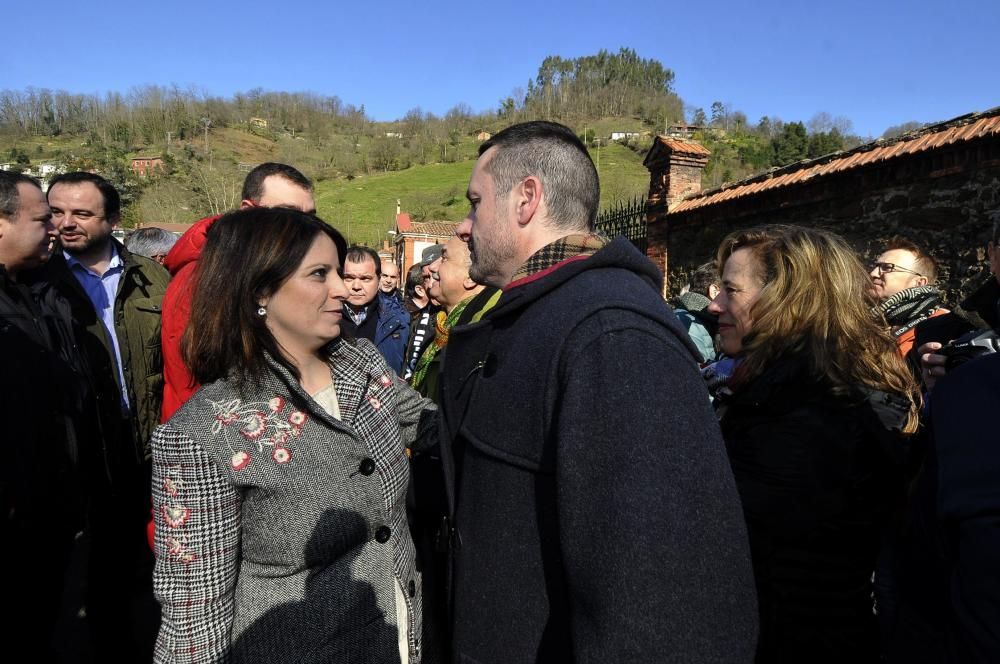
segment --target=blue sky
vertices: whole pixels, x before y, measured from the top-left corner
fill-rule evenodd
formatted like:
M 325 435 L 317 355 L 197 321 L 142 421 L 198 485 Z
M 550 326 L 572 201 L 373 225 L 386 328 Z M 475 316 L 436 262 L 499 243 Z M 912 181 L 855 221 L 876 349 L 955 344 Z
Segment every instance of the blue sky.
M 132 86 L 149 84 L 191 86 L 219 96 L 260 86 L 266 90 L 311 91 L 360 105 L 376 120 L 396 119 L 415 106 L 441 115 L 461 101 L 478 111 L 490 108 L 534 76 L 544 56 L 576 57 L 627 46 L 645 58 L 655 58 L 676 73 L 676 90 L 688 104 L 708 108 L 715 99 L 729 103 L 755 123 L 761 115 L 806 121 L 818 110 L 852 119 L 856 133 L 878 137 L 886 127 L 911 120 L 934 121 L 1000 105 L 1000 70 L 995 49 L 1000 31 L 1000 3 L 995 0 L 906 0 L 778 1 L 682 3 L 657 1 L 501 3 L 412 2 L 330 2 L 295 0 L 177 0 L 158 2 L 107 0 L 98 3 L 58 0 L 32 3 L 20 1 L 4 8 L 4 45 L 0 59 L 0 88 L 21 89 L 30 86 L 79 92 L 127 91 Z

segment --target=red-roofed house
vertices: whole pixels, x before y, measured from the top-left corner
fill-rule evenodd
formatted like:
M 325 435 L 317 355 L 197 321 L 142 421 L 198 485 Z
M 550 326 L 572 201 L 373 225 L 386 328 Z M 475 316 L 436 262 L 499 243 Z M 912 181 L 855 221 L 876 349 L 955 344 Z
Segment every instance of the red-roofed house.
M 411 266 L 419 261 L 422 251 L 426 248 L 435 244 L 442 244 L 454 235 L 459 222 L 432 221 L 420 222 L 413 222 L 408 213 L 397 213 L 396 220 L 396 259 L 401 268 L 401 274 L 405 275 Z

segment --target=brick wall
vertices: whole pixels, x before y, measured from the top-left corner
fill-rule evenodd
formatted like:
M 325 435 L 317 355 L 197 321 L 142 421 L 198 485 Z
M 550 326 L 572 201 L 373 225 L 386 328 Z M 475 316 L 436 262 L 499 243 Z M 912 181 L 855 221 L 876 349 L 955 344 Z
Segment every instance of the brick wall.
M 989 274 L 984 249 L 994 222 L 1000 222 L 1000 137 L 993 135 L 823 177 L 678 213 L 667 213 L 662 205 L 652 208 L 649 230 L 649 253 L 666 272 L 665 292 L 674 294 L 684 285 L 691 270 L 714 256 L 721 239 L 729 232 L 766 223 L 800 224 L 830 229 L 846 237 L 866 261 L 879 254 L 882 243 L 895 234 L 903 235 L 927 247 L 940 264 L 939 283 L 952 304 L 977 285 Z

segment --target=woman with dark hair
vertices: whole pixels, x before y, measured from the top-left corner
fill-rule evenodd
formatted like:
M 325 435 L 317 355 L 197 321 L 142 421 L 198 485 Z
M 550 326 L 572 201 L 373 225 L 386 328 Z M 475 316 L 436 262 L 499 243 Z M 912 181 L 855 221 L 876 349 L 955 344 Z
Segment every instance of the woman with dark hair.
M 409 469 L 404 447 L 426 433 L 430 406 L 399 380 L 370 342 L 340 339 L 340 324 L 346 291 L 339 272 L 347 244 L 338 232 L 312 215 L 281 208 L 254 208 L 225 215 L 211 227 L 194 282 L 191 319 L 182 342 L 183 357 L 202 388 L 153 435 L 153 490 L 156 527 L 155 589 L 164 611 L 156 652 L 157 662 L 419 662 L 420 582 L 404 511 Z
M 883 528 L 903 497 L 905 436 L 916 430 L 920 397 L 915 383 L 882 322 L 874 317 L 870 281 L 860 261 L 842 238 L 824 231 L 784 226 L 770 226 L 731 234 L 718 249 L 723 289 L 708 308 L 718 316 L 721 349 L 736 360 L 736 368 L 717 401 L 723 434 L 746 517 L 759 602 L 761 627 L 757 663 L 874 662 L 878 660 L 878 630 L 872 604 L 872 577 Z

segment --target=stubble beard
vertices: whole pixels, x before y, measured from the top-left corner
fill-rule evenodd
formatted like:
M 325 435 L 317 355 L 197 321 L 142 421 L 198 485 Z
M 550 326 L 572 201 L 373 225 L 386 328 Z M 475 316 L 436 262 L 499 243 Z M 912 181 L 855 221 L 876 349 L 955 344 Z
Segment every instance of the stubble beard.
M 475 240 L 470 238 L 468 242 L 471 260 L 469 271 L 470 278 L 477 283 L 501 287 L 505 285 L 502 270 L 503 259 L 508 258 L 513 253 L 514 247 L 512 242 L 504 242 L 496 243 L 492 246 L 486 245 L 477 247 Z

